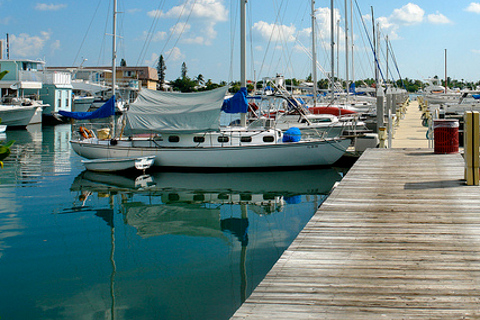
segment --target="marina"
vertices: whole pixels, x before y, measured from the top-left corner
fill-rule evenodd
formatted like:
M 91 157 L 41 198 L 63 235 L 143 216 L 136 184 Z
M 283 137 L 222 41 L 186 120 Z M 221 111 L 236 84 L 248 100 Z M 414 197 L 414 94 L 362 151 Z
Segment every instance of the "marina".
M 343 173 L 332 168 L 259 172 L 215 173 L 171 172 L 148 169 L 145 174 L 138 170 L 130 173 L 107 173 L 85 170 L 82 159 L 70 149 L 71 125 L 58 125 L 7 131 L 2 139 L 15 141 L 0 173 L 0 285 L 9 290 L 0 290 L 0 318 L 5 319 L 81 319 L 85 318 L 126 319 L 228 319 L 258 284 L 326 198 L 336 182 L 341 180 Z
M 464 178 L 465 161 L 460 153 L 437 154 L 430 148 L 425 148 L 425 128 L 419 126 L 418 108 L 413 108 L 413 127 L 407 119 L 403 129 L 396 133 L 398 149 L 368 149 L 354 165 L 257 288 L 231 319 L 407 319 L 478 319 L 478 279 L 479 260 L 478 226 L 479 186 L 466 186 Z
M 155 3 L 109 0 L 87 3 L 41 3 L 22 7 L 22 24 L 12 3 L 3 5 L 6 39 L 0 38 L 0 288 L 0 319 L 134 319 L 197 320 L 324 319 L 329 320 L 480 319 L 480 235 L 480 132 L 480 81 L 477 61 L 479 53 L 467 30 L 475 30 L 480 3 L 453 6 L 445 1 L 401 4 L 376 0 L 300 1 L 195 0 Z

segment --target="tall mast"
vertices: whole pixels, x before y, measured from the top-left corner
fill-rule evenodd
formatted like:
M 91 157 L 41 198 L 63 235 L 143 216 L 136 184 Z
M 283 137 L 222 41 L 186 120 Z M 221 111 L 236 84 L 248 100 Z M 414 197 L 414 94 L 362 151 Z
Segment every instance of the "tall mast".
M 375 26 L 375 22 L 374 15 L 373 6 L 371 7 L 372 19 L 372 23 L 373 33 L 372 31 L 373 37 L 372 35 L 373 42 L 373 46 L 374 64 L 375 76 L 376 92 L 376 96 L 378 96 L 379 80 L 378 68 L 377 59 L 377 39 Z
M 117 0 L 113 0 L 113 28 L 112 33 L 113 31 L 112 53 L 112 95 L 114 98 L 114 109 L 116 106 L 116 96 L 115 98 L 116 92 L 116 59 L 117 53 L 116 42 L 117 22 L 116 24 L 117 12 Z M 116 125 L 115 112 L 112 116 L 112 120 L 113 124 L 112 129 L 112 137 L 115 138 L 116 136 Z
M 352 82 L 355 83 L 355 78 L 354 59 L 354 46 L 353 27 L 353 0 L 350 0 L 350 13 L 351 13 L 350 17 L 351 21 L 350 26 L 351 34 L 352 52 L 351 59 L 352 57 Z
M 331 0 L 330 16 L 331 40 L 331 97 L 333 101 L 334 95 L 334 89 L 335 69 L 335 63 L 334 58 L 335 54 L 334 49 L 335 45 L 334 32 L 334 14 L 333 10 L 334 8 L 334 0 Z
M 246 6 L 247 0 L 240 0 L 240 4 L 241 6 L 240 11 L 241 15 L 240 22 L 240 51 L 241 49 L 240 56 L 241 61 L 240 66 L 240 83 L 241 87 L 246 87 Z M 246 126 L 246 114 L 241 112 L 241 126 Z
M 447 82 L 448 78 L 447 77 L 447 49 L 443 49 L 445 50 L 445 93 L 447 93 L 447 84 L 448 86 Z
M 349 50 L 348 27 L 348 9 L 347 0 L 345 0 L 345 58 L 346 66 L 345 64 L 346 76 L 346 91 L 347 95 L 346 96 L 348 100 L 349 86 Z
M 113 33 L 112 54 L 112 95 L 116 95 L 116 58 L 117 54 L 116 41 L 116 31 L 117 27 L 116 23 L 117 11 L 117 0 L 113 0 Z
M 315 27 L 316 23 L 315 8 L 315 0 L 312 0 L 311 3 L 312 27 L 311 25 L 312 31 L 312 66 L 313 88 L 313 103 L 314 107 L 316 105 L 317 95 L 317 64 L 316 43 L 316 38 Z

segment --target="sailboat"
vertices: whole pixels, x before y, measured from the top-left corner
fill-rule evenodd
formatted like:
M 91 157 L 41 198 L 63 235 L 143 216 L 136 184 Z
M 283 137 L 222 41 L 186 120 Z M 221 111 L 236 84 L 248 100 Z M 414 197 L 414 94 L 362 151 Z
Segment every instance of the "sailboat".
M 114 129 L 113 139 L 101 138 L 95 134 L 86 136 L 77 135 L 71 142 L 73 150 L 79 155 L 88 159 L 115 158 L 128 158 L 150 156 L 155 156 L 154 166 L 182 168 L 221 169 L 251 169 L 289 167 L 322 166 L 333 164 L 342 156 L 351 143 L 350 139 L 337 137 L 333 138 L 305 137 L 295 132 L 290 134 L 284 133 L 279 129 L 271 128 L 250 129 L 245 126 L 248 107 L 245 88 L 241 90 L 239 95 L 232 100 L 236 103 L 223 103 L 228 89 L 222 87 L 211 91 L 192 93 L 163 92 L 145 89 L 140 90 L 137 98 L 123 115 L 125 125 L 120 137 L 116 137 Z M 246 37 L 245 26 L 245 14 L 246 0 L 241 0 L 242 24 L 241 41 L 242 45 L 241 64 L 241 79 L 242 87 L 246 87 L 245 50 Z M 242 116 L 241 126 L 220 127 L 220 114 L 222 110 L 231 113 L 238 112 Z

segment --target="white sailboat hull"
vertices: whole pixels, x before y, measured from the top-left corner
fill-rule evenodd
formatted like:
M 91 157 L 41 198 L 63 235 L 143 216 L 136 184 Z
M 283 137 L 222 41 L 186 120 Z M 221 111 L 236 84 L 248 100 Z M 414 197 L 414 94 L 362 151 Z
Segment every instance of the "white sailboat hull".
M 324 166 L 333 164 L 343 155 L 350 144 L 350 139 L 335 139 L 265 144 L 246 147 L 242 146 L 207 147 L 183 147 L 177 148 L 146 146 L 135 146 L 136 142 L 128 141 L 118 141 L 116 145 L 110 145 L 110 141 L 93 139 L 71 141 L 72 148 L 77 154 L 88 159 L 109 158 L 128 158 L 147 156 L 155 156 L 154 166 L 188 168 L 212 168 L 237 169 L 246 168 L 250 169 L 261 168 L 317 166 Z M 152 140 L 143 142 L 152 144 Z

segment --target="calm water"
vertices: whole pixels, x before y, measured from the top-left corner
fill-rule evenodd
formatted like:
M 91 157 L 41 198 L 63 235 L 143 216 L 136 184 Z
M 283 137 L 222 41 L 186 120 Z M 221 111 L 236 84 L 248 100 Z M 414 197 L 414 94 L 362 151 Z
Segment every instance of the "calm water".
M 5 160 L 5 168 L 0 170 L 0 289 L 0 319 L 228 319 L 255 288 L 314 213 L 334 184 L 342 177 L 334 169 L 323 169 L 285 172 L 204 174 L 196 173 L 148 172 L 146 176 L 127 176 L 86 172 L 69 145 L 70 125 L 7 132 L 1 139 L 16 140 L 11 156 Z

